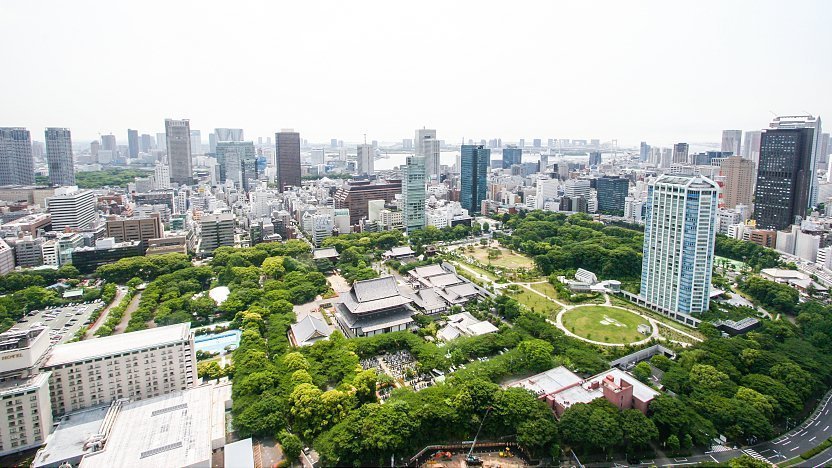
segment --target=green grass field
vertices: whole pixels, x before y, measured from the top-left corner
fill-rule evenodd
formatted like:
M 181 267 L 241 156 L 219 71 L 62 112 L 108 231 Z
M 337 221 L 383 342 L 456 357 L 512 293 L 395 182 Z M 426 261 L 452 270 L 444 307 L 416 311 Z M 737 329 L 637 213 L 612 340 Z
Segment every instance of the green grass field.
M 619 309 L 603 306 L 582 306 L 568 311 L 562 315 L 563 324 L 568 330 L 577 335 L 591 340 L 608 343 L 625 344 L 642 340 L 649 336 L 637 332 L 638 325 L 643 324 L 649 325 L 647 321 L 636 314 Z
M 491 249 L 496 249 L 500 251 L 500 256 L 493 259 L 488 259 L 488 254 L 489 248 L 484 248 L 478 245 L 473 252 L 464 252 L 471 256 L 483 264 L 488 265 L 489 263 L 497 267 L 512 269 L 524 268 L 529 269 L 534 268 L 534 262 L 529 258 L 520 254 L 514 253 L 509 250 L 502 247 L 491 247 Z
M 531 284 L 531 288 L 545 295 L 550 298 L 554 299 L 558 299 L 557 293 L 553 285 L 548 282 L 543 283 Z
M 561 307 L 547 299 L 523 287 L 522 286 L 520 292 L 516 294 L 511 294 L 512 297 L 526 307 L 535 312 L 542 313 L 552 320 L 556 319 L 556 315 L 561 309 Z
M 471 264 L 462 260 L 454 259 L 451 263 L 456 263 L 458 267 L 466 273 L 470 274 L 470 272 L 458 266 L 463 265 L 469 269 L 486 277 L 492 281 L 496 281 L 498 279 L 496 275 L 488 271 Z

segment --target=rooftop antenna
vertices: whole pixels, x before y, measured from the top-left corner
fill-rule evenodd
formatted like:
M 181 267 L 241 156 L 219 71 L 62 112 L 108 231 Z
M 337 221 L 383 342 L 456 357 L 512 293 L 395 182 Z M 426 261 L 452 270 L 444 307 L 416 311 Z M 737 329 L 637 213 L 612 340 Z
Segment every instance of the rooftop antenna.
M 364 138 L 364 142 L 365 146 L 367 144 L 366 133 L 363 134 Z

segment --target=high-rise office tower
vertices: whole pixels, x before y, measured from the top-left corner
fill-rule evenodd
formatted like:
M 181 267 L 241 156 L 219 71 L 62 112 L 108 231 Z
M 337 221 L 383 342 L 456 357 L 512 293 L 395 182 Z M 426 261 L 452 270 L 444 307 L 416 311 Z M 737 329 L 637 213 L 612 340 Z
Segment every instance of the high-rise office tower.
M 190 130 L 190 139 L 191 151 L 192 155 L 195 154 L 203 154 L 202 146 L 201 135 L 201 130 Z
M 760 146 L 762 131 L 745 131 L 745 138 L 743 144 L 743 148 L 742 157 L 750 160 L 754 162 L 755 166 L 759 166 L 759 160 Z
M 736 156 L 741 156 L 740 148 L 741 149 L 742 130 L 723 130 L 722 134 L 721 151 L 724 152 L 732 152 Z
M 516 164 L 518 165 L 522 163 L 522 159 L 523 149 L 512 145 L 502 149 L 502 168 L 507 169 L 511 168 L 511 166 Z
M 640 145 L 640 161 L 645 162 L 643 161 L 647 161 L 650 155 L 651 149 L 650 145 L 649 145 L 645 142 L 641 142 Z
M 209 153 L 215 154 L 214 153 L 216 152 L 217 138 L 216 134 L 214 133 L 209 133 L 208 138 L 209 136 Z
M 807 116 L 782 116 L 774 118 L 768 129 L 762 130 L 757 178 L 754 201 L 754 215 L 758 228 L 780 230 L 798 222 L 815 203 L 816 191 L 815 161 L 820 148 L 821 128 L 821 121 L 819 117 Z
M 290 129 L 285 129 L 275 134 L 277 182 L 279 191 L 283 192 L 286 187 L 293 186 L 300 187 L 301 183 L 300 156 L 300 134 Z
M 406 165 L 404 166 L 402 188 L 404 224 L 407 232 L 424 228 L 425 224 L 425 208 L 426 194 L 425 181 L 426 170 L 424 157 L 413 155 L 406 158 Z
M 48 171 L 51 184 L 55 186 L 70 186 L 75 185 L 74 165 L 70 130 L 65 128 L 47 128 L 45 132 L 47 159 Z
M 166 131 L 165 136 L 169 165 L 170 163 L 170 174 L 171 182 L 183 185 L 193 185 L 193 172 L 191 146 L 191 133 L 188 119 L 177 120 L 173 119 L 165 119 L 165 126 Z
M 139 136 L 137 130 L 128 129 L 128 152 L 129 158 L 137 158 L 139 151 Z
M 755 178 L 755 165 L 751 160 L 742 158 L 738 155 L 723 159 L 720 165 L 720 173 L 724 178 L 723 197 L 722 202 L 726 208 L 733 208 L 738 205 L 751 205 Z
M 370 175 L 374 174 L 374 159 L 375 152 L 373 146 L 370 144 L 360 144 L 357 148 L 356 170 L 359 175 Z
M 602 155 L 600 151 L 594 151 L 589 153 L 589 157 L 588 164 L 590 166 L 600 166 L 602 161 Z
M 541 139 L 533 139 L 533 147 L 536 148 L 540 148 L 541 146 Z
M 101 135 L 101 150 L 108 151 L 113 151 L 114 153 L 118 150 L 115 136 L 113 134 Z
M 254 186 L 252 182 L 257 180 L 256 159 L 256 150 L 253 142 L 225 141 L 217 142 L 216 155 L 219 168 L 219 182 L 223 183 L 231 179 L 237 187 L 247 191 Z
M 170 166 L 165 162 L 156 162 L 154 167 L 153 190 L 165 190 L 170 188 Z
M 315 166 L 325 164 L 325 152 L 324 148 L 313 148 L 310 153 L 310 160 L 311 164 Z
M 150 153 L 155 146 L 155 142 L 152 135 L 148 134 L 141 134 L 139 142 L 140 152 Z
M 628 179 L 615 176 L 605 176 L 596 180 L 598 211 L 602 213 L 620 216 L 624 215 L 625 200 L 628 195 L 629 181 Z
M 90 143 L 90 153 L 92 161 L 94 162 L 98 160 L 98 153 L 100 150 L 100 142 L 96 140 L 95 140 Z
M 438 180 L 441 167 L 440 158 L 440 141 L 436 139 L 436 129 L 416 129 L 414 142 L 415 146 L 415 155 L 425 157 L 426 178 Z
M 481 202 L 486 199 L 487 187 L 487 176 L 490 159 L 490 150 L 481 145 L 461 145 L 461 178 L 460 203 L 462 208 L 466 209 L 471 213 L 477 213 L 481 211 Z
M 830 144 L 830 133 L 822 133 L 821 138 L 820 151 L 818 152 L 817 159 L 816 168 L 826 168 L 828 163 L 828 157 L 830 150 L 829 144 Z M 832 174 L 827 174 L 828 178 Z
M 413 140 L 411 139 L 403 139 L 402 142 L 402 149 L 408 151 L 413 149 Z
M 673 146 L 672 163 L 680 163 L 684 164 L 688 162 L 688 158 L 689 146 L 687 143 L 678 143 Z
M 665 313 L 675 314 L 680 312 L 685 314 L 700 313 L 708 310 L 716 226 L 716 215 L 719 189 L 716 183 L 703 176 L 665 174 L 648 187 L 646 209 L 642 272 L 640 296 Z
M 34 185 L 34 165 L 30 133 L 27 129 L 19 127 L 0 127 L 0 185 Z
M 520 139 L 518 143 L 518 146 L 521 148 L 525 148 L 525 141 L 524 139 Z

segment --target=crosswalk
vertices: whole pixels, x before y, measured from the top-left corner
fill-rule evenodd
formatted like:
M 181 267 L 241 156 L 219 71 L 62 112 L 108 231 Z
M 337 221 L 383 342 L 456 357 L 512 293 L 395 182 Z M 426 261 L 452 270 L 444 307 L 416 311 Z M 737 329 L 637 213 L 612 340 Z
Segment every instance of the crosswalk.
M 715 444 L 717 445 L 712 445 L 709 452 L 707 453 L 716 453 L 734 450 L 732 448 L 719 444 Z
M 767 463 L 771 463 L 766 458 L 754 450 L 752 449 L 746 449 L 742 450 L 742 452 L 754 458 L 765 462 Z

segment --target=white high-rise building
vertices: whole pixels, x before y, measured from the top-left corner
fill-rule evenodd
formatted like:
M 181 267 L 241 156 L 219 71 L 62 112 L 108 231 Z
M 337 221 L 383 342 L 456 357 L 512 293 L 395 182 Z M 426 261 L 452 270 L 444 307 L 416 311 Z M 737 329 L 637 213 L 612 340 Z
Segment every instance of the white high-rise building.
M 170 168 L 166 162 L 157 162 L 154 167 L 153 188 L 155 190 L 162 190 L 171 188 L 170 179 Z
M 721 151 L 724 152 L 732 152 L 734 156 L 740 156 L 742 134 L 742 130 L 723 130 L 722 134 Z
M 357 146 L 357 156 L 356 163 L 357 173 L 360 175 L 370 175 L 374 174 L 374 147 L 370 144 L 361 144 Z
M 76 186 L 56 188 L 54 196 L 45 199 L 47 210 L 51 215 L 53 230 L 60 231 L 66 228 L 75 229 L 83 229 L 88 228 L 97 223 L 96 198 L 93 190 L 81 190 Z
M 425 205 L 426 199 L 425 180 L 426 176 L 425 160 L 423 157 L 414 155 L 406 157 L 406 162 L 403 173 L 404 179 L 402 183 L 402 189 L 404 220 L 404 226 L 408 232 L 425 228 Z
M 653 307 L 675 317 L 677 313 L 687 314 L 700 313 L 708 310 L 714 246 L 716 231 L 716 217 L 719 189 L 717 184 L 708 178 L 698 175 L 662 175 L 649 187 L 646 207 L 642 273 L 640 296 Z
M 314 166 L 321 165 L 325 163 L 325 153 L 323 148 L 313 148 L 311 151 L 310 163 Z
M 564 196 L 572 198 L 581 196 L 585 199 L 588 199 L 590 195 L 591 184 L 590 180 L 584 179 L 569 179 L 564 184 Z
M 423 129 L 416 130 L 415 135 L 415 155 L 425 157 L 425 162 L 426 178 L 438 180 L 441 167 L 440 162 L 440 150 L 441 142 L 436 138 L 436 129 Z

